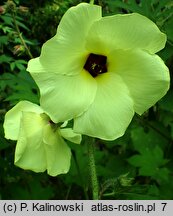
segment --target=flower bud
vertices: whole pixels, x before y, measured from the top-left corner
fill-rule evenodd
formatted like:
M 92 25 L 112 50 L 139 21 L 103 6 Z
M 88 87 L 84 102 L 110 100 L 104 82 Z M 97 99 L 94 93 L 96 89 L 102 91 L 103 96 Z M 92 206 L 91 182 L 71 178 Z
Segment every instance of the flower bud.
M 29 10 L 29 8 L 24 6 L 19 6 L 18 10 L 23 13 L 27 13 Z
M 8 0 L 6 3 L 6 10 L 9 12 L 15 12 L 16 10 L 16 5 L 12 0 Z
M 121 186 L 126 187 L 131 186 L 134 180 L 133 178 L 129 178 L 128 176 L 128 172 L 127 174 L 122 175 L 119 177 L 119 181 L 121 185 Z
M 21 55 L 25 50 L 24 46 L 22 45 L 15 45 L 13 48 L 13 54 L 16 55 Z
M 6 11 L 5 7 L 4 6 L 0 6 L 0 15 L 5 13 Z

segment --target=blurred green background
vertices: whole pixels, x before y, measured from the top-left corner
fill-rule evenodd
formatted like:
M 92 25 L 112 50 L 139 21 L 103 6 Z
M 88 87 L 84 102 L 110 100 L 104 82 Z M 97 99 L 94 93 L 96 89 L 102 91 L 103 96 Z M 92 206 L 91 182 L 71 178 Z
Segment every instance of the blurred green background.
M 39 92 L 36 85 L 26 70 L 27 63 L 30 58 L 29 54 L 22 43 L 18 30 L 20 30 L 23 39 L 34 57 L 39 56 L 41 47 L 43 43 L 55 34 L 59 21 L 68 8 L 81 2 L 77 0 L 40 0 L 36 1 L 32 0 L 24 1 L 25 0 L 5 1 L 0 0 L 0 5 L 0 199 L 91 199 L 90 182 L 88 171 L 88 164 L 86 143 L 84 136 L 81 146 L 76 145 L 69 143 L 73 152 L 71 168 L 68 174 L 55 177 L 51 177 L 44 173 L 38 174 L 30 171 L 26 171 L 14 166 L 14 154 L 16 142 L 4 139 L 3 123 L 5 113 L 20 100 L 27 100 L 39 104 Z M 98 175 L 100 186 L 100 199 L 173 199 L 173 91 L 171 83 L 171 88 L 165 97 L 141 116 L 135 115 L 135 116 L 124 136 L 114 141 L 108 142 L 96 140 L 95 151 L 95 155 Z M 168 39 L 165 49 L 158 53 L 169 68 L 172 77 L 173 71 L 173 0 L 95 0 L 95 3 L 102 6 L 104 16 L 119 13 L 127 13 L 136 12 L 146 16 L 155 22 L 162 31 L 167 34 Z

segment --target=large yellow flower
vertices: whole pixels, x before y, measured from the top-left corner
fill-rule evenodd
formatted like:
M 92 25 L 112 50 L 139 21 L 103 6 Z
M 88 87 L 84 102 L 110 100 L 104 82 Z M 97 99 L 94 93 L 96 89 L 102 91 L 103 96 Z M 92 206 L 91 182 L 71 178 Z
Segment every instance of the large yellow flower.
M 139 14 L 133 13 L 131 14 L 102 17 L 100 6 L 92 5 L 86 3 L 82 3 L 69 9 L 62 18 L 57 30 L 57 34 L 43 45 L 40 57 L 31 60 L 28 65 L 28 70 L 31 74 L 40 88 L 41 98 L 41 105 L 55 122 L 74 119 L 74 131 L 91 136 L 111 140 L 123 135 L 135 112 L 141 114 L 163 97 L 169 88 L 169 72 L 163 61 L 155 53 L 164 48 L 166 40 L 166 35 L 160 31 L 156 25 L 147 18 Z
M 81 135 L 75 133 L 69 128 L 61 128 L 56 126 L 44 112 L 42 108 L 37 105 L 32 103 L 28 101 L 21 101 L 10 110 L 6 113 L 5 118 L 4 124 L 5 138 L 13 140 L 17 140 L 17 143 L 15 153 L 15 165 L 16 165 L 24 169 L 31 170 L 37 172 L 43 172 L 47 169 L 48 175 L 55 176 L 63 173 L 67 173 L 70 167 L 71 153 L 70 149 L 66 143 L 63 138 L 71 141 L 75 143 L 81 143 Z

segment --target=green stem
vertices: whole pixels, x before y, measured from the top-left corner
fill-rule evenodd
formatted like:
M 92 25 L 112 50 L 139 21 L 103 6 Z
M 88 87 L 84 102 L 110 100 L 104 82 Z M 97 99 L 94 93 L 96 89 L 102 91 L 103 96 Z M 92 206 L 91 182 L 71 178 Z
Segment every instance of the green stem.
M 94 0 L 90 0 L 90 4 L 94 4 Z
M 12 14 L 14 25 L 16 29 L 18 35 L 21 41 L 21 42 L 25 48 L 26 51 L 29 57 L 32 59 L 33 57 L 28 47 L 23 38 L 17 23 L 16 21 L 15 12 L 12 12 Z
M 92 190 L 93 200 L 98 200 L 99 198 L 99 189 L 97 176 L 96 171 L 95 161 L 94 154 L 94 140 L 95 139 L 91 138 L 87 140 L 90 142 L 87 143 L 88 149 L 88 153 L 89 167 L 91 182 L 92 186 Z

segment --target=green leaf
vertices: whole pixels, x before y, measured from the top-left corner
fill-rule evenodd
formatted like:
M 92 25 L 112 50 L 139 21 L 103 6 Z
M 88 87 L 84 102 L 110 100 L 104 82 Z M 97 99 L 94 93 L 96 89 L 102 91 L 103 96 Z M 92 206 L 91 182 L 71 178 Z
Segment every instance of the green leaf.
M 0 123 L 0 150 L 5 149 L 9 147 L 10 147 L 10 145 L 4 137 L 3 127 Z
M 136 12 L 140 13 L 141 11 L 140 7 L 138 5 L 135 0 L 133 0 L 129 1 L 129 3 L 121 1 L 122 0 L 118 0 L 114 1 L 116 0 L 110 0 L 112 1 L 108 1 L 110 2 L 108 3 L 110 7 L 115 7 L 115 6 L 123 9 L 128 10 L 132 12 Z
M 30 30 L 26 25 L 19 21 L 16 21 L 16 22 L 18 26 L 23 28 L 24 29 L 28 31 L 30 31 Z
M 133 128 L 131 131 L 131 137 L 134 148 L 134 149 L 142 154 L 146 152 L 148 148 L 150 150 L 152 150 L 156 146 L 161 146 L 161 147 L 165 144 L 167 144 L 167 140 L 160 134 L 159 135 L 157 128 L 156 130 L 150 129 L 149 129 L 146 133 L 142 127 L 136 127 L 138 128 Z
M 0 56 L 0 64 L 3 63 L 8 63 L 13 60 L 13 58 L 4 54 Z
M 158 176 L 158 172 L 160 172 L 160 167 L 164 165 L 169 161 L 163 158 L 163 152 L 161 148 L 157 146 L 155 148 L 151 149 L 147 148 L 143 149 L 143 150 L 140 155 L 135 155 L 128 159 L 128 162 L 132 165 L 136 167 L 139 167 L 139 175 L 146 176 L 151 176 L 153 177 Z
M 7 14 L 1 15 L 1 19 L 3 20 L 6 25 L 12 26 L 13 20 L 10 14 L 9 13 L 5 13 Z
M 2 36 L 0 36 L 0 44 L 3 45 L 7 45 L 8 43 L 8 37 L 4 35 Z
M 171 90 L 167 91 L 169 92 L 163 97 L 165 98 L 162 98 L 159 102 L 160 108 L 166 111 L 169 111 L 173 113 L 173 100 L 172 102 L 173 98 L 173 91 Z

